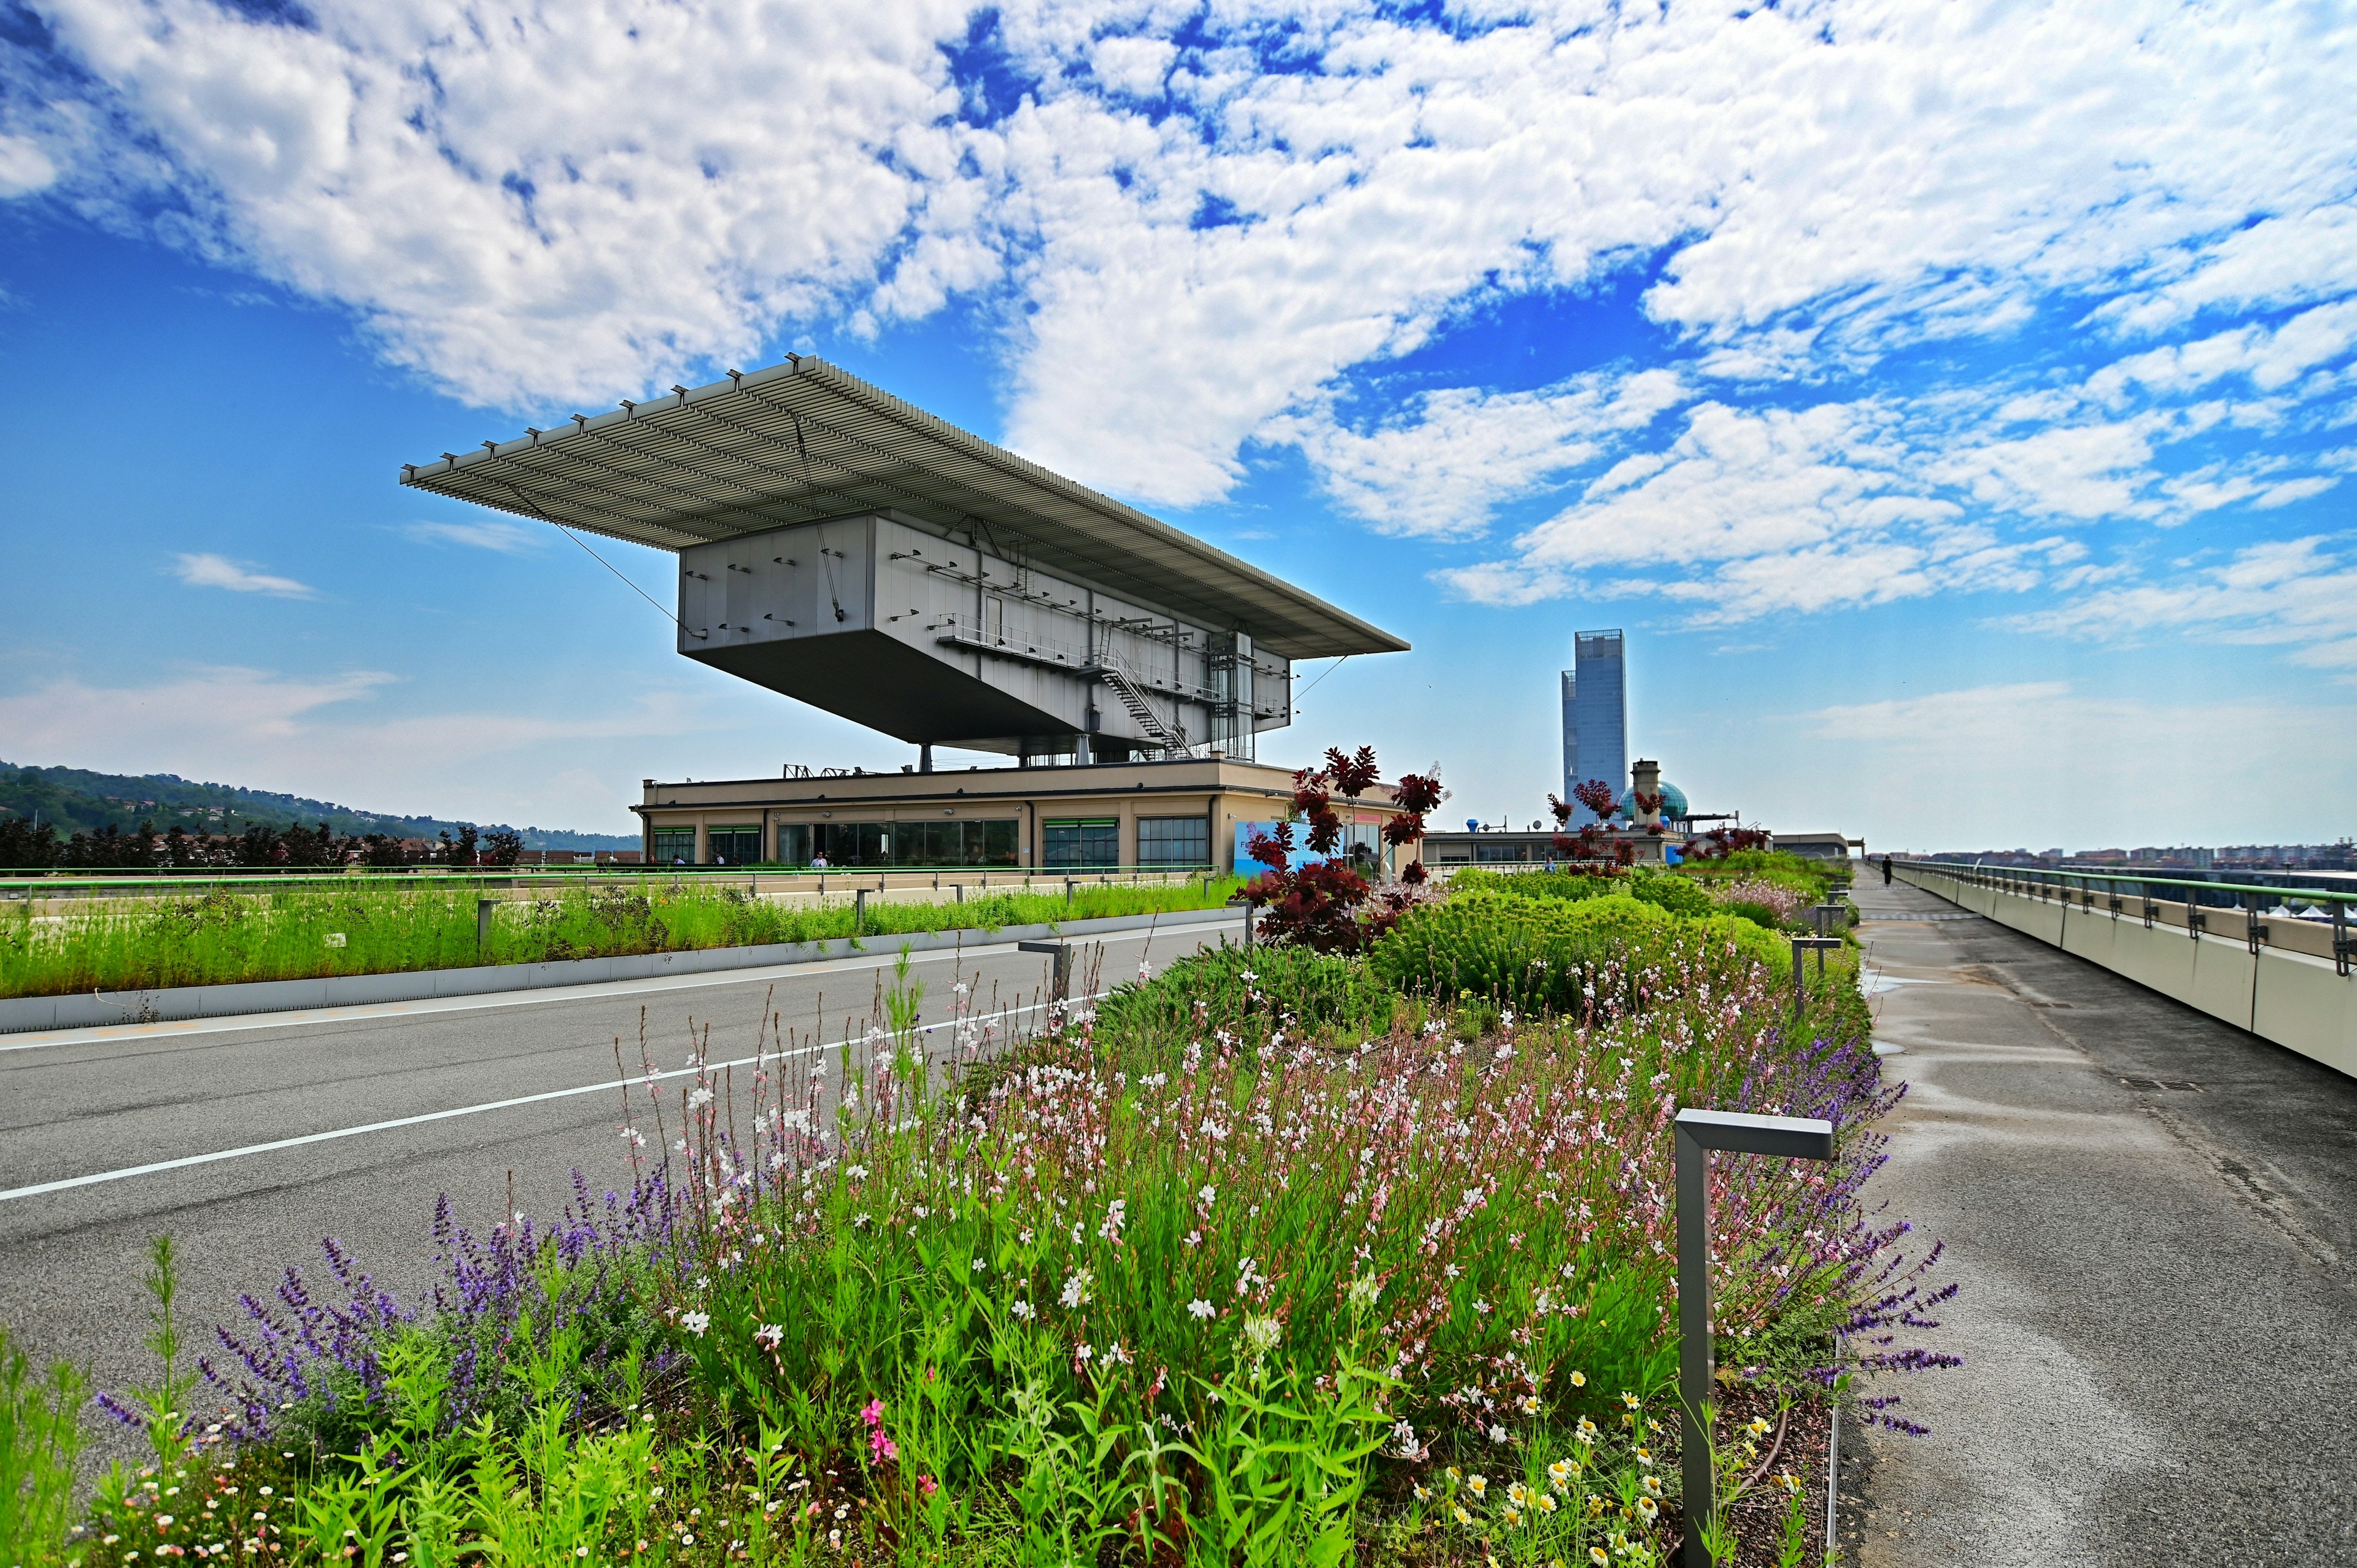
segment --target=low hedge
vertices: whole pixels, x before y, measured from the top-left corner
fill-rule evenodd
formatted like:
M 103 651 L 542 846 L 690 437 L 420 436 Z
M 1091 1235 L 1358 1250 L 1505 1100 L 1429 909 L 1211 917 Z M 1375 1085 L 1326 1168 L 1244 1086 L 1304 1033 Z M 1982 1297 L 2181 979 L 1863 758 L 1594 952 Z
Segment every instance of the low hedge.
M 1697 918 L 1712 914 L 1715 907 L 1707 893 L 1684 875 L 1642 869 L 1627 875 L 1601 876 L 1565 871 L 1501 872 L 1484 868 L 1469 868 L 1455 873 L 1450 887 L 1460 892 L 1492 892 L 1523 897 L 1577 901 L 1621 895 L 1657 906 L 1677 915 Z
M 1525 897 L 1479 889 L 1412 910 L 1374 948 L 1369 962 L 1376 976 L 1403 991 L 1447 997 L 1468 993 L 1508 1005 L 1567 1013 L 1579 1011 L 1605 965 L 1617 961 L 1625 969 L 1650 965 L 1684 940 L 1722 940 L 1761 961 L 1779 976 L 1789 972 L 1789 950 L 1752 923 L 1720 914 L 1689 918 L 1625 892 L 1574 900 Z

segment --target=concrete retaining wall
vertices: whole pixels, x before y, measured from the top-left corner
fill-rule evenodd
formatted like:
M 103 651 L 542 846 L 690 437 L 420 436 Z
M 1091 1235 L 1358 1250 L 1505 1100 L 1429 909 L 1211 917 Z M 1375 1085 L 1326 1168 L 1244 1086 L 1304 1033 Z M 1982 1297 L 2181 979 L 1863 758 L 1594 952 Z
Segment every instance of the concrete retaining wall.
M 1185 928 L 1237 918 L 1234 910 L 1216 908 L 1047 924 L 741 947 L 584 960 L 32 998 L 0 1000 L 0 1034 L 413 1001 L 793 964 L 863 953 L 922 952 L 1054 937 L 1075 938 L 1157 928 Z
M 2090 961 L 2349 1075 L 2357 1077 L 2357 976 L 2340 976 L 2330 955 L 2330 933 L 2311 925 L 2267 921 L 2267 937 L 2255 955 L 2250 950 L 2241 910 L 2202 908 L 2211 929 L 2189 931 L 2186 904 L 2156 900 L 2152 925 L 2146 925 L 2141 898 L 2126 897 L 2121 910 L 2088 904 L 2077 893 L 2035 896 L 1900 861 L 1893 867 L 1900 879 Z

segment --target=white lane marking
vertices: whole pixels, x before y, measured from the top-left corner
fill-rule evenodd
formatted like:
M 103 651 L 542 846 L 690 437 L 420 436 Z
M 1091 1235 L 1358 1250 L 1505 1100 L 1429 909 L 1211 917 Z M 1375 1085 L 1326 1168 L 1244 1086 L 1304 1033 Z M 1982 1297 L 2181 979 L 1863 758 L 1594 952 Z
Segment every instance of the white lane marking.
M 624 1088 L 623 1079 L 612 1080 L 412 1115 L 1 1190 L 0 1202 L 7 1201 L 416 1125 L 604 1091 L 612 1093 Z M 845 1041 L 825 1044 L 630 1078 L 630 1084 L 644 1085 L 651 1081 L 719 1071 L 737 1066 L 782 1060 L 841 1048 Z M 1045 1004 L 1033 1004 L 961 1020 L 953 1018 L 917 1026 L 917 1034 L 967 1024 L 982 1024 L 1037 1010 Z M 1108 993 L 1098 992 L 1075 999 L 1082 1002 L 1099 1000 Z
M 816 960 L 758 968 L 382 1004 L 48 1031 L 0 1037 L 0 1054 L 77 1045 L 140 1040 L 166 1040 L 210 1033 L 248 1031 L 372 1019 L 426 1016 L 452 1012 L 585 1000 L 887 968 L 899 962 L 896 953 Z M 1105 944 L 1241 927 L 1241 919 L 1187 923 L 1166 932 L 1139 929 L 1097 933 L 1072 939 L 1074 945 Z M 912 964 L 1004 955 L 1017 950 L 1015 942 L 994 942 L 908 955 Z

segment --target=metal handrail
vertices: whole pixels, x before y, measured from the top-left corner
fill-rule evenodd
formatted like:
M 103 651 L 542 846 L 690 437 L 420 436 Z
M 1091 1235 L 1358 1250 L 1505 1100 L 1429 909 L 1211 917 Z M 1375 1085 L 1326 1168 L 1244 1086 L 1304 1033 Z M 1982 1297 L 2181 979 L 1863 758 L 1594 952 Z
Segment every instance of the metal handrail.
M 1978 865 L 1968 863 L 1930 860 L 1907 860 L 1894 863 L 1990 877 L 2055 879 L 2054 886 L 2069 886 L 2071 878 L 2080 882 L 2129 883 L 2148 886 L 2185 887 L 2213 892 L 2281 897 L 2290 893 L 2308 902 L 2357 904 L 2357 893 L 2272 885 L 2250 885 L 2143 875 L 2074 871 L 2065 872 L 2029 867 Z

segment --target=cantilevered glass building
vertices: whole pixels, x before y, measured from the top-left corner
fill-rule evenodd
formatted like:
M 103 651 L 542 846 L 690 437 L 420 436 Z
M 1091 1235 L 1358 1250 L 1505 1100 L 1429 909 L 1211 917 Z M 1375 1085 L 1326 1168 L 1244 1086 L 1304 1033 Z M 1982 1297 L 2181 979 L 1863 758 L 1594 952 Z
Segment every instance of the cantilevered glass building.
M 1629 768 L 1623 631 L 1613 629 L 1577 633 L 1575 639 L 1575 669 L 1562 672 L 1563 799 L 1572 800 L 1574 789 L 1584 780 L 1600 779 L 1611 786 L 1617 797 L 1627 788 Z M 1601 820 L 1584 806 L 1576 806 L 1570 825 L 1577 828 Z

